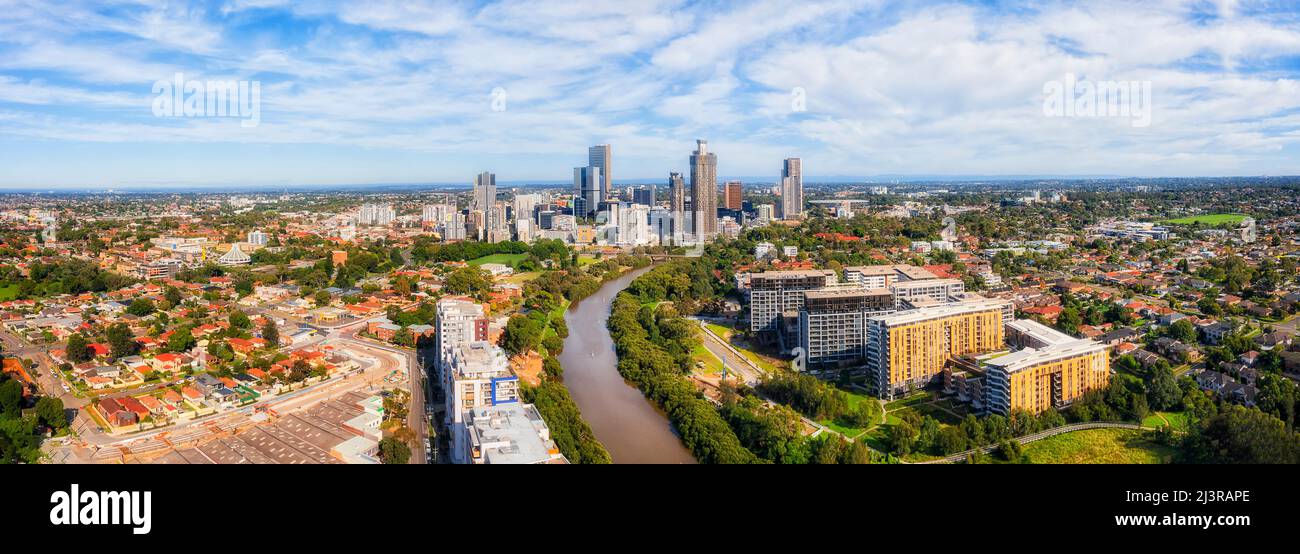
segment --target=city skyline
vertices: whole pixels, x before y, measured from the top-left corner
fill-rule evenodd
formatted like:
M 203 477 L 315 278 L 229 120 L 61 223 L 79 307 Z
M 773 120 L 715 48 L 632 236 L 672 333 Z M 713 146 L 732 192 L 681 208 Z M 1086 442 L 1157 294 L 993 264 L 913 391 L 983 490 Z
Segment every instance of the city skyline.
M 670 2 L 616 6 L 542 2 L 450 3 L 378 3 L 361 9 L 344 3 L 260 1 L 207 4 L 32 5 L 7 2 L 0 22 L 0 189 L 180 185 L 272 186 L 399 183 L 465 183 L 485 167 L 507 180 L 564 181 L 592 144 L 610 144 L 619 150 L 619 175 L 639 180 L 687 169 L 680 153 L 699 136 L 727 155 L 717 177 L 779 174 L 772 161 L 798 155 L 823 176 L 919 175 L 1202 176 L 1298 174 L 1297 122 L 1300 33 L 1295 7 L 1266 2 L 1036 3 L 1026 8 L 994 3 L 810 2 L 791 13 L 781 1 L 718 5 Z M 235 118 L 157 117 L 154 86 L 180 75 L 186 80 L 233 80 L 261 85 L 257 125 Z M 1050 117 L 1043 104 L 1053 82 L 1148 83 L 1149 126 L 1114 117 Z M 941 48 L 923 38 L 948 36 Z M 602 74 L 596 86 L 586 76 Z

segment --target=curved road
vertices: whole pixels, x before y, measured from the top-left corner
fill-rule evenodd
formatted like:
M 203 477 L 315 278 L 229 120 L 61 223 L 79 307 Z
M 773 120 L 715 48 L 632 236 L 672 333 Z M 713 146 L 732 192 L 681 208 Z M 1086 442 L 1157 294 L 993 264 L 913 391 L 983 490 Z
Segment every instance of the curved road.
M 597 292 L 570 307 L 564 317 L 570 331 L 559 359 L 564 370 L 563 381 L 597 438 L 607 449 L 615 463 L 695 463 L 695 459 L 683 445 L 664 415 L 647 400 L 639 389 L 625 381 L 617 370 L 617 358 L 606 325 L 614 298 L 638 276 L 650 269 L 644 268 L 628 273 L 603 285 Z

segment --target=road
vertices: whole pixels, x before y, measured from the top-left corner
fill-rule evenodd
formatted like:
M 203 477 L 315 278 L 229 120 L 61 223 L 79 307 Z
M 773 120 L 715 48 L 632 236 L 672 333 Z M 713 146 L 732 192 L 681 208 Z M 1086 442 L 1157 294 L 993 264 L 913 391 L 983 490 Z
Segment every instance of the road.
M 701 334 L 705 348 L 722 361 L 728 372 L 737 376 L 747 385 L 756 386 L 762 378 L 764 371 L 752 361 L 746 357 L 707 327 L 704 321 L 696 320 L 701 330 Z
M 425 405 L 426 391 L 423 366 L 414 349 L 401 349 L 356 337 L 366 320 L 334 328 L 328 331 L 329 339 L 372 354 L 387 357 L 406 370 L 409 379 L 410 399 L 407 425 L 415 435 L 415 446 L 411 458 L 411 463 L 416 464 L 428 463 L 428 422 Z

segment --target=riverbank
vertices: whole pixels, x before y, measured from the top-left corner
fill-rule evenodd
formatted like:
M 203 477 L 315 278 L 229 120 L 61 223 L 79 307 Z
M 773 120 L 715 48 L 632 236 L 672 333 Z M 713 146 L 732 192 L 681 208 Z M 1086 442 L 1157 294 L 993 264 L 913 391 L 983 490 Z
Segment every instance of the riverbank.
M 625 381 L 617 369 L 618 359 L 606 325 L 615 298 L 635 279 L 651 269 L 647 267 L 627 272 L 617 278 L 602 284 L 599 290 L 572 305 L 564 315 L 569 332 L 559 359 L 564 371 L 564 383 L 588 423 L 615 463 L 695 463 L 695 459 L 683 445 L 664 415 L 651 404 L 638 389 Z

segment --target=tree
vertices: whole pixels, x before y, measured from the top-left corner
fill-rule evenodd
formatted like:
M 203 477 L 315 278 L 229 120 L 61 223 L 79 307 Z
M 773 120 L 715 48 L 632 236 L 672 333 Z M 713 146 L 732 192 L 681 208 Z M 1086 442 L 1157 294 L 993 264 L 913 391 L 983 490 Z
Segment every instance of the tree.
M 50 427 L 57 430 L 65 428 L 67 425 L 66 415 L 62 401 L 56 397 L 43 396 L 37 402 L 35 407 L 37 415 L 41 422 Z
M 1020 462 L 1024 456 L 1022 444 L 1017 441 L 1012 439 L 1005 439 L 999 443 L 998 454 L 1003 460 L 1015 463 Z
M 1300 461 L 1300 439 L 1297 434 L 1286 428 L 1281 421 L 1261 411 L 1237 405 L 1227 406 L 1224 411 L 1206 420 L 1183 441 L 1182 460 L 1193 463 L 1260 464 L 1294 464 Z
M 164 296 L 169 306 L 177 306 L 182 302 L 183 298 L 181 292 L 175 286 L 167 286 Z
M 1172 371 L 1167 364 L 1158 364 L 1153 369 L 1147 383 L 1149 405 L 1157 410 L 1168 410 L 1178 405 L 1182 398 L 1182 392 Z
M 393 437 L 386 437 L 380 440 L 379 448 L 380 457 L 384 464 L 404 464 L 408 463 L 411 453 L 409 447 L 403 442 Z
M 916 442 L 918 435 L 917 429 L 908 421 L 900 421 L 899 423 L 889 428 L 888 438 L 888 442 L 893 452 L 900 457 L 905 456 L 911 452 L 913 447 Z
M 1197 333 L 1195 328 L 1189 320 L 1185 319 L 1180 319 L 1169 326 L 1169 336 L 1179 341 L 1191 343 L 1197 341 Z
M 1077 334 L 1078 328 L 1082 321 L 1081 317 L 1077 309 L 1073 307 L 1067 307 L 1062 309 L 1058 317 L 1056 324 L 1057 328 L 1066 333 L 1072 335 Z
M 941 429 L 936 441 L 937 446 L 943 454 L 948 455 L 957 453 L 967 449 L 968 441 L 967 435 L 960 427 L 954 426 L 949 426 Z
M 66 358 L 74 364 L 89 361 L 92 357 L 91 351 L 84 336 L 78 333 L 74 333 L 69 338 L 66 348 Z
M 114 358 L 121 358 L 135 354 L 139 345 L 135 341 L 128 325 L 124 323 L 118 323 L 109 327 L 106 333 L 107 338 L 112 354 Z
M 17 419 L 21 412 L 21 404 L 23 387 L 17 380 L 9 379 L 0 384 L 0 413 L 4 418 L 13 419 Z
M 231 326 L 236 329 L 248 329 L 253 325 L 248 315 L 241 310 L 236 309 L 231 312 L 228 319 Z
M 175 330 L 168 339 L 167 343 L 169 352 L 183 352 L 193 348 L 197 341 L 193 336 L 190 327 L 184 326 Z
M 280 339 L 278 329 L 273 321 L 268 320 L 261 330 L 261 338 L 265 340 L 270 348 L 277 348 L 280 344 Z
M 313 297 L 315 304 L 319 307 L 328 306 L 332 300 L 332 295 L 327 290 L 320 290 L 315 293 Z
M 444 291 L 450 294 L 465 295 L 478 295 L 485 294 L 491 290 L 492 284 L 491 280 L 483 270 L 474 266 L 470 266 L 456 269 L 445 278 Z
M 509 319 L 501 340 L 501 347 L 511 354 L 515 355 L 535 350 L 540 342 L 545 326 L 543 322 L 539 322 L 537 318 L 516 314 Z
M 129 314 L 141 317 L 149 315 L 155 312 L 156 308 L 152 300 L 145 298 L 138 298 L 130 304 L 126 311 Z

